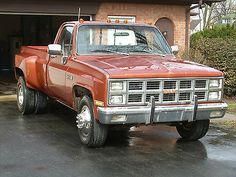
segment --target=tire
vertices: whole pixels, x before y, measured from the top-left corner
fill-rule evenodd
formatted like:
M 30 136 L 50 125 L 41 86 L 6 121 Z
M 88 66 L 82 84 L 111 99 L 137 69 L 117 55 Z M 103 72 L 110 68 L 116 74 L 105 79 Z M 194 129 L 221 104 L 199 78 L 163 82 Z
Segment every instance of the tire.
M 88 146 L 89 147 L 101 147 L 105 142 L 107 138 L 108 130 L 107 126 L 99 123 L 96 120 L 94 117 L 93 107 L 93 103 L 91 98 L 87 96 L 84 96 L 81 100 L 78 106 L 77 125 L 80 139 L 82 143 L 83 144 Z
M 184 140 L 191 141 L 195 141 L 205 136 L 209 128 L 209 126 L 210 120 L 196 120 L 198 121 L 190 122 L 184 122 L 176 126 L 176 128 L 179 134 L 182 138 Z
M 35 109 L 34 113 L 37 114 L 41 114 L 46 112 L 47 110 L 46 111 L 47 105 L 47 101 L 48 103 L 47 98 L 48 97 L 44 94 L 38 91 L 35 91 Z
M 35 109 L 35 93 L 33 89 L 27 88 L 25 81 L 23 77 L 19 77 L 17 85 L 17 105 L 20 112 L 24 115 L 33 113 Z

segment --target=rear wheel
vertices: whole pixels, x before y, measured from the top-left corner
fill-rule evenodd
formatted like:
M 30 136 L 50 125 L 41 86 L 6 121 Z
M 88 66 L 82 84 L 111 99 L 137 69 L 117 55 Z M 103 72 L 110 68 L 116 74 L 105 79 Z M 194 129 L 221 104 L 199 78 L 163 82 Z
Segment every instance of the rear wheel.
M 209 128 L 209 126 L 210 120 L 196 120 L 198 121 L 190 122 L 184 122 L 180 124 L 177 125 L 176 128 L 179 134 L 184 140 L 193 141 L 197 140 L 205 136 Z
M 47 96 L 44 94 L 38 91 L 35 91 L 35 114 L 39 114 L 44 113 L 46 112 L 47 104 L 48 100 L 47 102 Z
M 106 125 L 101 124 L 95 120 L 97 119 L 94 118 L 93 107 L 93 103 L 91 98 L 87 96 L 84 96 L 81 100 L 78 106 L 77 125 L 80 138 L 81 142 L 89 147 L 100 147 L 105 143 L 107 136 L 108 130 Z
M 23 115 L 32 113 L 34 112 L 35 100 L 35 93 L 33 89 L 27 88 L 25 81 L 23 77 L 19 77 L 17 85 L 17 105 L 19 110 Z

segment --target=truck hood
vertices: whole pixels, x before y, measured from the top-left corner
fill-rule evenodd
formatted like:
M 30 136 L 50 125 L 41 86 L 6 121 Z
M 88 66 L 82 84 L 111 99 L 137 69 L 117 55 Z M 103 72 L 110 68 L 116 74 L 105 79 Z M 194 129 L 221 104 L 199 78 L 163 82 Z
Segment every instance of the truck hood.
M 121 56 L 123 55 L 116 56 L 99 56 L 95 58 L 94 56 L 90 58 L 90 57 L 82 59 L 82 61 L 89 65 L 96 68 L 101 69 L 108 73 L 110 78 L 166 78 L 187 77 L 216 77 L 223 76 L 223 73 L 219 71 L 209 67 L 192 62 L 176 59 L 172 56 L 165 56 L 167 57 L 149 55 L 129 56 Z

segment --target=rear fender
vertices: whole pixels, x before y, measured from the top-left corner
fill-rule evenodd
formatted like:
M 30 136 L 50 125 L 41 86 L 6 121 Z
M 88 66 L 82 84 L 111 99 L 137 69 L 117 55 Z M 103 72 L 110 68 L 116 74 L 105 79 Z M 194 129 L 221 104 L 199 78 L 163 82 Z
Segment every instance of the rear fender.
M 41 89 L 44 82 L 45 84 L 44 73 L 43 65 L 39 65 L 37 64 L 37 60 L 39 60 L 39 57 L 35 56 L 30 56 L 32 57 L 24 58 L 25 59 L 21 60 L 21 63 L 18 63 L 18 67 L 15 67 L 21 70 L 23 72 L 27 87 L 34 89 L 38 88 Z M 17 70 L 18 69 L 14 70 L 17 71 Z M 17 73 L 16 74 L 17 76 Z

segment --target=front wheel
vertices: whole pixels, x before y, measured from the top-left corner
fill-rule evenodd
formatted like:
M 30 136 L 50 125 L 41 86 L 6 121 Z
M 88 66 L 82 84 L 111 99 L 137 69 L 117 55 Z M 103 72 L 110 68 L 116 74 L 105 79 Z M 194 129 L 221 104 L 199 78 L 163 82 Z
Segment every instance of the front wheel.
M 101 124 L 95 120 L 97 119 L 94 118 L 93 107 L 93 103 L 91 98 L 87 96 L 84 96 L 81 100 L 78 106 L 77 123 L 78 130 L 81 142 L 89 147 L 100 147 L 105 143 L 107 136 L 108 130 L 106 125 Z
M 196 120 L 198 121 L 190 122 L 184 122 L 180 124 L 177 125 L 176 128 L 180 136 L 185 140 L 191 141 L 195 141 L 205 136 L 209 128 L 209 126 L 210 120 Z

